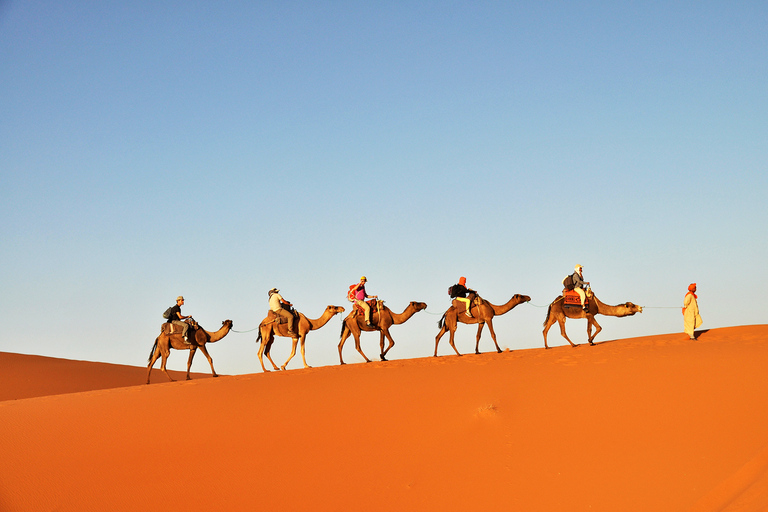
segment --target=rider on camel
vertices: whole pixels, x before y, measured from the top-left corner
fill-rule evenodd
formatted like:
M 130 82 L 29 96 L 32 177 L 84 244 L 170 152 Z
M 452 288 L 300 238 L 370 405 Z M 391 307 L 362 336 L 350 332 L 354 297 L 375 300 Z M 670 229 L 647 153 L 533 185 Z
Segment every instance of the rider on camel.
M 451 287 L 451 292 L 450 296 L 464 303 L 466 308 L 465 313 L 467 316 L 472 317 L 470 310 L 471 302 L 469 298 L 467 298 L 468 293 L 478 293 L 473 290 L 466 287 L 466 278 L 462 276 L 459 280 L 459 282 Z
M 588 282 L 584 281 L 583 274 L 583 266 L 579 264 L 575 266 L 575 271 L 572 275 L 573 283 L 574 287 L 573 289 L 579 296 L 582 308 L 585 312 L 589 309 L 585 306 L 586 294 L 584 290 L 591 284 Z
M 371 296 L 367 295 L 365 288 L 365 283 L 367 282 L 367 278 L 363 275 L 354 290 L 356 302 L 354 303 L 358 306 L 364 311 L 365 320 L 367 327 L 373 327 L 371 320 L 371 314 L 370 307 L 365 301 L 366 298 L 378 298 L 378 296 Z
M 273 288 L 268 292 L 270 309 L 278 318 L 282 318 L 288 323 L 288 335 L 295 338 L 297 335 L 294 330 L 294 324 L 295 320 L 294 315 L 283 307 L 284 304 L 289 307 L 293 305 L 282 298 L 277 288 Z

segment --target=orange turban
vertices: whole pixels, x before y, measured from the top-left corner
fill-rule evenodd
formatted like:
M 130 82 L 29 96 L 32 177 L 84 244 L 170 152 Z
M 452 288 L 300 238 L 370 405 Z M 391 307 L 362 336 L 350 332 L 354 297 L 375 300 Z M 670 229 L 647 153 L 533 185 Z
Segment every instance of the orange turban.
M 697 286 L 696 283 L 693 283 L 688 286 L 688 290 L 692 292 L 695 291 Z
M 459 283 L 461 286 L 465 286 L 466 282 L 466 278 L 464 277 L 460 277 L 459 282 Z

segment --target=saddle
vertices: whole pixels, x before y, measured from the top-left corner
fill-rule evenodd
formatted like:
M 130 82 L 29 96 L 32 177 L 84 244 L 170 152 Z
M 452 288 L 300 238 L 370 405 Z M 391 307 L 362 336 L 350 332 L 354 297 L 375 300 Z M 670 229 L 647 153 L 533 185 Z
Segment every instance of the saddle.
M 581 300 L 579 295 L 576 291 L 572 290 L 567 290 L 563 289 L 563 307 L 577 307 L 581 308 Z M 585 306 L 588 306 L 590 302 L 589 299 L 589 294 L 587 294 L 585 300 Z
M 273 310 L 269 310 L 267 316 L 267 321 L 270 321 L 277 325 L 280 324 L 287 323 L 286 319 L 282 317 L 277 315 Z M 295 319 L 295 325 L 298 325 L 299 319 L 299 313 L 293 308 L 287 306 L 283 304 L 281 304 L 284 310 L 288 311 Z
M 161 334 L 164 335 L 181 334 L 182 330 L 181 326 L 171 323 L 162 323 L 161 326 Z M 199 326 L 196 322 L 188 320 L 183 321 L 188 324 L 189 328 L 187 332 L 188 336 Z
M 484 301 L 480 296 L 474 293 L 470 293 L 467 298 L 470 300 L 470 311 L 473 306 L 480 306 Z M 452 305 L 458 313 L 463 313 L 466 309 L 466 303 L 455 298 L 452 301 Z
M 372 299 L 365 302 L 371 307 L 371 316 L 375 313 L 380 311 L 383 307 L 383 301 L 376 299 Z M 355 316 L 363 316 L 365 312 L 364 312 L 363 308 L 356 303 L 354 305 Z

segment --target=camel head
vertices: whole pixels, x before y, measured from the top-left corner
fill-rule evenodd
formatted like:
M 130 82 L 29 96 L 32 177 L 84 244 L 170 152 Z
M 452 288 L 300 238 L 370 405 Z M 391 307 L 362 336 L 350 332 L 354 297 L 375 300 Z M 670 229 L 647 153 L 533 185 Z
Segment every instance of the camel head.
M 527 295 L 515 294 L 513 298 L 520 300 L 522 302 L 530 302 L 531 300 L 532 299 L 528 296 Z
M 427 308 L 427 304 L 422 302 L 411 301 L 410 304 L 415 310 L 416 312 L 421 311 Z
M 634 304 L 630 302 L 626 302 L 625 304 L 621 305 L 622 307 L 626 308 L 626 313 L 620 316 L 631 316 L 637 313 L 642 313 L 642 307 Z
M 326 311 L 330 311 L 334 315 L 341 313 L 345 311 L 345 307 L 337 306 L 336 306 L 331 305 L 327 306 Z
M 233 326 L 233 321 L 228 319 L 222 322 L 222 326 L 226 326 L 227 328 L 231 330 Z

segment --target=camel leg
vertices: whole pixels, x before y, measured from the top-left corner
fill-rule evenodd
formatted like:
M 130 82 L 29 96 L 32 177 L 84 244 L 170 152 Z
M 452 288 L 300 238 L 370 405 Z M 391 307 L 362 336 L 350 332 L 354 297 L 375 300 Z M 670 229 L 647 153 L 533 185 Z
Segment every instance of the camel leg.
M 212 377 L 218 377 L 217 373 L 215 371 L 212 358 L 209 354 L 204 344 L 199 346 L 200 350 L 204 355 L 208 361 L 210 365 L 212 372 Z M 190 360 L 191 362 L 191 357 Z
M 271 347 L 275 341 L 275 337 L 272 333 L 270 340 L 269 340 L 265 349 L 265 354 L 269 361 L 272 365 L 274 370 L 279 370 L 278 366 L 275 363 L 271 357 L 270 350 L 271 352 Z
M 381 331 L 380 346 L 382 350 L 380 357 L 382 361 L 387 361 L 385 356 L 389 351 L 395 344 L 395 343 L 390 334 L 387 328 Z M 389 342 L 388 347 L 384 351 L 384 341 L 385 335 Z
M 339 345 L 338 346 L 339 357 L 340 359 L 340 364 L 342 365 L 346 364 L 343 360 L 342 354 L 342 350 L 346 340 L 349 336 L 351 332 L 349 328 L 345 326 L 343 329 Z
M 175 381 L 166 370 L 166 365 L 168 358 L 170 354 L 170 338 L 168 341 L 168 346 L 164 346 L 160 347 L 161 353 L 161 370 L 164 372 L 171 382 Z
M 444 324 L 440 331 L 436 337 L 436 339 L 434 357 L 437 357 L 438 348 L 439 342 L 442 336 L 447 332 L 447 328 Z
M 360 353 L 367 363 L 371 362 L 363 352 L 361 348 L 360 338 L 360 334 L 355 332 L 353 332 L 353 336 L 355 341 L 355 346 L 356 350 Z
M 565 319 L 562 319 L 558 318 L 557 320 L 560 328 L 561 334 L 570 344 L 573 348 L 579 345 L 573 343 L 568 337 L 565 330 Z
M 454 339 L 456 329 L 455 327 L 449 331 L 449 343 L 452 348 L 453 348 L 457 355 L 458 356 L 463 355 L 459 353 L 455 346 Z
M 588 317 L 588 326 L 587 324 L 588 340 L 590 345 L 594 345 L 593 340 L 602 329 L 593 316 Z M 591 334 L 591 329 L 593 323 L 596 328 L 594 335 Z
M 151 383 L 150 382 L 150 378 L 153 366 L 157 360 L 160 356 L 160 352 L 157 338 L 155 344 L 155 349 L 154 349 L 148 365 L 147 384 Z
M 299 338 L 292 338 L 292 349 L 290 354 L 288 358 L 284 364 L 280 367 L 281 370 L 285 370 L 287 365 L 294 356 L 295 356 L 297 347 L 298 339 Z
M 490 318 L 487 323 L 492 339 L 496 347 L 497 353 L 501 353 L 502 352 L 498 344 L 493 326 Z M 482 324 L 480 324 L 478 331 L 476 346 L 476 354 L 480 354 L 479 350 L 480 332 L 482 329 Z
M 547 319 L 547 322 L 544 327 L 543 332 L 544 341 L 545 349 L 549 348 L 547 344 L 547 336 L 548 332 L 553 324 L 557 321 L 553 318 L 555 317 L 551 317 Z
M 262 339 L 261 344 L 258 351 L 258 358 L 264 372 L 268 372 L 268 371 L 265 367 L 263 361 L 263 355 L 267 342 L 267 341 L 262 334 Z
M 304 368 L 310 368 L 312 367 L 308 365 L 306 361 L 305 354 L 305 348 L 306 332 L 305 334 L 301 336 L 300 343 L 300 349 L 303 362 L 304 366 Z
M 190 354 L 189 354 L 187 367 L 186 380 L 191 380 L 190 373 L 191 366 L 194 356 L 196 352 L 197 348 L 196 346 L 191 346 L 190 350 Z

